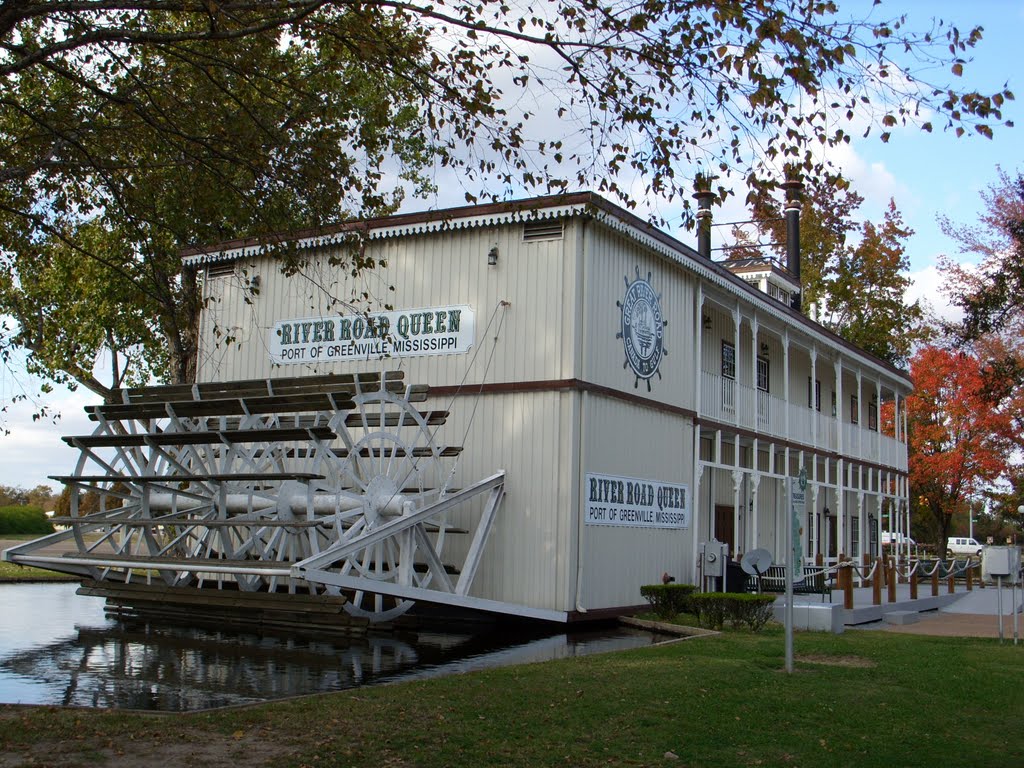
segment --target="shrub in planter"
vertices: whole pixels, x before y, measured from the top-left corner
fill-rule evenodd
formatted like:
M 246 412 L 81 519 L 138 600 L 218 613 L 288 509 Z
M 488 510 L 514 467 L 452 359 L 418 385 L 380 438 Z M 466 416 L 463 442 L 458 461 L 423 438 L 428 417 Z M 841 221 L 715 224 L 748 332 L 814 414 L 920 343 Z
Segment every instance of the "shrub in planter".
M 735 630 L 745 626 L 755 633 L 763 628 L 773 615 L 775 596 L 739 593 L 694 593 L 689 600 L 700 625 L 712 629 L 720 630 L 727 619 Z
M 696 590 L 695 584 L 663 584 L 645 585 L 641 586 L 641 594 L 648 602 L 656 614 L 661 618 L 668 619 L 678 614 L 691 611 L 690 598 Z

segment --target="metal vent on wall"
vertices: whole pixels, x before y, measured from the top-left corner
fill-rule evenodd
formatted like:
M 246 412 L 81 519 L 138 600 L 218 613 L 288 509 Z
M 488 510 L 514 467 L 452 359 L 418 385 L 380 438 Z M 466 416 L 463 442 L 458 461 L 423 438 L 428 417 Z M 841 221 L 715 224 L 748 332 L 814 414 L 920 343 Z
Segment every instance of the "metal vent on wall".
M 235 273 L 235 262 L 231 261 L 221 261 L 212 263 L 207 265 L 206 272 L 208 279 L 230 276 Z
M 524 224 L 523 233 L 523 241 L 528 242 L 544 240 L 562 239 L 563 235 L 563 220 L 541 220 L 526 223 Z

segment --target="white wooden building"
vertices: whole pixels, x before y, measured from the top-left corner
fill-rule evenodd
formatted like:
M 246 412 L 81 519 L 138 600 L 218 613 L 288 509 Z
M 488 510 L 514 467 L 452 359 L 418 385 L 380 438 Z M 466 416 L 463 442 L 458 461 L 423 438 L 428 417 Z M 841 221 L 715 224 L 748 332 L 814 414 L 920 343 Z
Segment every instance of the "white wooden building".
M 807 559 L 877 554 L 881 529 L 906 530 L 907 453 L 903 435 L 903 400 L 911 386 L 906 374 L 850 345 L 790 308 L 790 297 L 800 287 L 782 265 L 771 262 L 737 262 L 731 271 L 598 196 L 584 193 L 354 222 L 294 236 L 306 266 L 289 277 L 258 242 L 235 242 L 189 252 L 184 262 L 204 275 L 198 382 L 402 370 L 406 381 L 431 387 L 426 407 L 451 411 L 436 438 L 464 449 L 452 462 L 452 487 L 461 488 L 504 469 L 506 494 L 481 558 L 471 594 L 561 621 L 591 617 L 641 604 L 640 587 L 670 575 L 680 582 L 698 583 L 702 543 L 717 537 L 736 554 L 763 547 L 785 563 L 786 480 L 806 470 L 808 482 L 801 546 Z M 380 264 L 353 277 L 345 263 L 352 232 L 363 237 L 363 255 Z M 469 548 L 453 533 L 451 546 Z

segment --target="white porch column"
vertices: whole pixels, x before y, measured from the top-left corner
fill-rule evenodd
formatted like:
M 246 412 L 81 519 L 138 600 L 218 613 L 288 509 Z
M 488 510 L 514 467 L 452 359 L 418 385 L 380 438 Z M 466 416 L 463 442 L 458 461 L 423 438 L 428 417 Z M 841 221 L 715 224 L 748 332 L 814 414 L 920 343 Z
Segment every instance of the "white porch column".
M 842 416 L 842 399 L 843 395 L 842 378 L 842 368 L 841 361 L 837 360 L 834 365 L 836 407 L 836 413 L 833 415 L 836 423 L 836 438 L 837 444 L 835 448 L 842 456 L 844 449 L 844 424 Z
M 808 541 L 810 545 L 811 558 L 811 564 L 816 565 L 816 555 L 819 551 L 820 532 L 819 505 L 819 500 L 820 484 L 816 478 L 811 487 L 811 493 L 812 503 L 809 512 L 807 524 L 808 528 L 807 535 Z M 815 459 L 815 465 L 817 465 L 817 459 Z
M 848 486 L 847 477 L 849 470 L 849 461 L 841 458 L 837 462 L 837 475 L 836 516 L 837 520 L 836 533 L 836 558 L 844 554 L 845 538 L 845 491 Z
M 894 422 L 893 429 L 894 427 L 894 437 L 897 442 L 901 441 L 902 430 L 900 424 L 900 398 L 899 393 L 894 391 L 894 412 L 893 416 Z
M 882 527 L 882 516 L 885 499 L 885 493 L 880 493 L 877 498 L 877 505 L 875 527 L 875 533 L 876 549 L 871 552 L 873 558 L 877 558 L 881 555 Z
M 784 330 L 782 338 L 782 352 L 783 356 L 782 360 L 783 378 L 783 400 L 785 404 L 785 414 L 784 435 L 788 440 L 791 436 L 792 432 L 791 421 L 791 413 L 793 405 L 790 399 L 790 377 L 789 354 L 789 348 L 790 342 L 788 325 Z M 788 466 L 786 472 L 788 475 Z
M 759 510 L 758 499 L 759 487 L 761 480 L 761 474 L 755 468 L 750 477 L 751 523 L 751 534 L 750 538 L 747 542 L 745 551 L 749 551 L 759 546 Z
M 690 501 L 692 533 L 691 542 L 691 562 L 694 569 L 694 579 L 692 583 L 701 585 L 703 574 L 698 573 L 699 563 L 699 544 L 701 536 L 701 483 L 704 467 L 700 459 L 700 427 L 699 423 L 693 423 L 693 485 Z
M 864 448 L 863 444 L 864 432 L 864 419 L 863 415 L 864 411 L 862 399 L 863 397 L 862 378 L 862 374 L 859 369 L 856 374 L 857 426 L 857 457 L 862 460 L 864 456 Z
M 820 419 L 817 409 L 817 380 L 816 363 L 817 353 L 816 348 L 812 345 L 810 352 L 810 384 L 809 388 L 810 398 L 810 408 L 812 424 L 812 444 L 816 449 L 818 445 L 818 432 Z
M 752 394 L 752 412 L 747 416 L 750 420 L 749 425 L 752 429 L 756 430 L 760 427 L 758 407 L 757 372 L 758 340 L 759 323 L 755 312 L 752 317 L 750 322 L 752 343 L 751 344 L 751 367 L 750 365 L 751 377 L 750 390 Z
M 740 519 L 740 509 L 741 503 L 740 496 L 745 473 L 741 470 L 737 468 L 732 471 L 732 475 L 734 487 L 734 523 L 733 540 L 731 544 L 732 549 L 730 553 L 734 559 L 741 546 Z
M 876 378 L 875 385 L 874 407 L 875 415 L 875 431 L 873 436 L 876 461 L 881 461 L 882 431 L 882 426 L 881 411 L 882 403 L 881 386 L 880 381 Z M 869 418 L 869 427 L 870 425 L 870 416 Z
M 733 381 L 734 390 L 733 401 L 733 422 L 737 425 L 741 423 L 743 409 L 741 403 L 742 399 L 740 396 L 741 388 L 741 373 L 742 367 L 740 364 L 740 328 L 742 317 L 739 308 L 739 303 L 737 302 L 733 309 L 732 314 L 734 327 L 733 340 L 735 371 L 735 377 Z

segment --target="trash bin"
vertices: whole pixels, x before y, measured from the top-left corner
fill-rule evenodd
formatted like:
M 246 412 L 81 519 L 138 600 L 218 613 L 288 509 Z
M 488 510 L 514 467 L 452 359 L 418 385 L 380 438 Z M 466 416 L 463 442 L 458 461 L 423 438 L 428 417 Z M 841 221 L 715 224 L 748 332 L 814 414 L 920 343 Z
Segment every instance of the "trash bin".
M 729 560 L 726 565 L 726 592 L 736 593 L 746 592 L 746 585 L 747 575 L 743 570 L 740 563 L 735 561 Z

